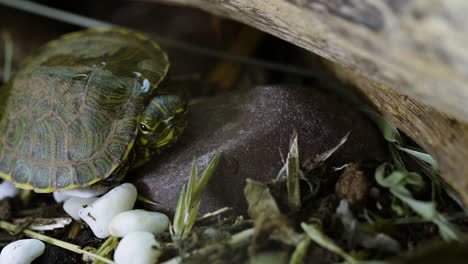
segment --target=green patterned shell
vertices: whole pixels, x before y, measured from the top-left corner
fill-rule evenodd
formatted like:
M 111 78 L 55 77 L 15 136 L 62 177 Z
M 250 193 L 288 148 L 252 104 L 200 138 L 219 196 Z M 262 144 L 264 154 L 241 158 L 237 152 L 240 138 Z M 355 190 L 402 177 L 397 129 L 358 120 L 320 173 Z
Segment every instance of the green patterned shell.
M 42 193 L 89 185 L 108 177 L 128 159 L 137 135 L 139 118 L 146 106 L 154 95 L 157 86 L 167 73 L 169 65 L 166 53 L 154 42 L 142 35 L 124 30 L 86 30 L 65 35 L 41 48 L 35 56 L 28 58 L 14 78 L 3 89 L 2 94 L 8 94 L 0 98 L 1 107 L 0 134 L 0 176 L 13 182 L 20 187 L 31 188 Z

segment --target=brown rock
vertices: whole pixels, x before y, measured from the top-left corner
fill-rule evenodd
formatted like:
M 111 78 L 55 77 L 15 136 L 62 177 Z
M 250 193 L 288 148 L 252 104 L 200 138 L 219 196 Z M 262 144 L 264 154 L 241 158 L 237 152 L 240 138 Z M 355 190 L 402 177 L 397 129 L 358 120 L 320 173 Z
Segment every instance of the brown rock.
M 336 184 L 335 188 L 336 194 L 338 198 L 347 200 L 348 204 L 351 206 L 356 206 L 360 204 L 363 204 L 367 197 L 368 192 L 370 188 L 369 180 L 363 171 L 360 169 L 358 164 L 350 164 L 345 167 L 343 172 L 339 178 Z
M 140 194 L 159 203 L 149 209 L 161 211 L 170 214 L 174 212 L 181 187 L 188 179 L 192 162 L 196 158 L 198 166 L 204 168 L 217 150 L 223 153 L 216 172 L 207 188 L 199 212 L 206 213 L 227 206 L 233 207 L 236 214 L 246 214 L 246 204 L 243 194 L 246 177 L 259 181 L 264 181 L 274 178 L 283 164 L 280 153 L 287 155 L 290 138 L 294 129 L 298 131 L 300 156 L 303 160 L 321 153 L 336 145 L 343 136 L 350 132 L 349 140 L 331 157 L 331 164 L 338 166 L 351 162 L 358 162 L 364 160 L 383 160 L 385 146 L 379 133 L 372 123 L 356 111 L 334 98 L 316 89 L 293 86 L 259 86 L 249 91 L 233 93 L 198 101 L 191 105 L 189 117 L 190 124 L 180 143 L 139 170 L 130 173 L 129 177 L 136 185 Z

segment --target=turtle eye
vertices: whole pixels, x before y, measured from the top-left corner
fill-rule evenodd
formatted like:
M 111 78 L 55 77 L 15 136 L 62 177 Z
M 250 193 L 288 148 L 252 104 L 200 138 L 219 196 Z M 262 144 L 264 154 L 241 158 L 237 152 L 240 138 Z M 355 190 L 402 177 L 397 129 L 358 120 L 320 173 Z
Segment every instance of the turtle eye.
M 150 129 L 144 124 L 140 124 L 140 127 L 141 131 L 145 133 L 150 131 Z

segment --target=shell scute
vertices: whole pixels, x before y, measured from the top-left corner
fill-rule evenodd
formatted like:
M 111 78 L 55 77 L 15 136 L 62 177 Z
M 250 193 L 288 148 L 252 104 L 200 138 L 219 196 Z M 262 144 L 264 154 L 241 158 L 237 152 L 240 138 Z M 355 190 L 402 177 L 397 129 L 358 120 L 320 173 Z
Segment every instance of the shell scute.
M 108 172 L 111 171 L 113 166 L 114 162 L 113 158 L 107 153 L 106 152 L 101 155 L 95 158 L 92 162 L 93 165 L 97 173 L 97 177 L 101 178 L 102 179 L 106 177 Z
M 55 112 L 65 124 L 69 124 L 75 119 L 79 112 L 82 104 L 82 100 L 81 96 L 76 96 L 68 95 L 58 98 L 57 97 L 57 102 L 55 106 Z
M 14 149 L 19 152 L 23 154 L 29 154 L 29 152 L 23 153 L 28 150 L 30 146 L 29 138 L 30 137 L 26 138 L 26 132 L 30 124 L 30 119 L 26 116 L 21 116 L 15 119 L 14 119 L 9 122 L 7 131 L 6 136 L 6 142 L 7 146 Z
M 33 167 L 29 160 L 23 158 L 19 158 L 16 160 L 16 164 L 15 169 L 12 176 L 12 179 L 17 182 L 23 184 L 25 184 L 29 182 L 29 178 L 33 175 Z
M 110 153 L 115 160 L 122 160 L 124 157 L 125 156 L 121 154 L 126 154 L 127 150 L 129 147 L 128 142 L 126 142 L 118 138 L 115 137 L 110 140 L 110 141 L 107 145 L 107 152 Z
M 75 176 L 75 169 L 70 165 L 66 165 L 64 166 L 59 166 L 57 169 L 56 176 L 56 180 L 55 184 L 57 189 L 62 189 L 67 187 L 71 185 Z
M 85 185 L 88 183 L 92 182 L 96 177 L 94 171 L 89 163 L 81 163 L 76 166 L 76 176 L 74 180 L 74 184 L 80 186 Z
M 16 159 L 13 154 L 13 152 L 6 148 L 4 148 L 1 155 L 0 160 L 0 172 L 6 175 L 11 175 L 13 171 L 15 163 L 16 163 Z
M 64 162 L 68 160 L 67 145 L 67 129 L 64 123 L 53 113 L 52 113 L 37 121 L 36 125 L 33 127 L 36 132 L 36 142 L 41 142 L 41 144 L 35 144 L 34 147 L 32 156 L 34 160 L 41 162 L 46 162 L 52 160 L 59 162 Z
M 127 137 L 133 135 L 137 133 L 136 128 L 137 130 L 137 120 L 134 118 L 128 118 L 126 119 L 122 119 L 116 122 L 116 124 L 113 132 L 116 137 Z
M 51 167 L 44 165 L 35 165 L 33 168 L 33 174 L 30 180 L 30 184 L 33 186 L 37 187 L 39 189 L 44 189 L 48 188 L 52 185 L 52 181 L 56 173 L 55 169 Z
M 135 80 L 128 78 L 122 78 L 119 80 L 113 79 L 111 72 L 100 72 L 93 75 L 89 83 L 89 89 L 85 103 L 94 109 L 99 110 L 108 114 L 112 114 L 116 112 L 121 112 L 129 100 L 132 91 L 131 89 L 134 85 Z
M 107 140 L 110 136 L 112 121 L 97 111 L 87 108 L 82 110 L 78 118 L 71 123 L 69 127 L 68 140 L 69 149 L 68 152 L 70 161 L 77 162 L 87 159 L 89 159 L 94 155 L 99 152 L 99 150 L 105 146 Z

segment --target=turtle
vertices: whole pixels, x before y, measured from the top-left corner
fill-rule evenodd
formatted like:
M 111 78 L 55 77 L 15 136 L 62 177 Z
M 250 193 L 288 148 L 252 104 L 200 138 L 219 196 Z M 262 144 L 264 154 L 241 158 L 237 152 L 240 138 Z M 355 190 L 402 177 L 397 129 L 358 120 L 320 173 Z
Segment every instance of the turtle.
M 19 188 L 32 189 L 37 192 L 50 192 L 88 186 L 103 180 L 110 182 L 122 180 L 128 169 L 140 166 L 175 143 L 186 128 L 187 103 L 183 96 L 166 92 L 158 86 L 166 77 L 169 67 L 168 56 L 155 41 L 142 34 L 124 29 L 88 29 L 66 34 L 55 40 L 50 41 L 22 63 L 18 72 L 3 88 L 0 103 L 0 177 L 16 184 Z

